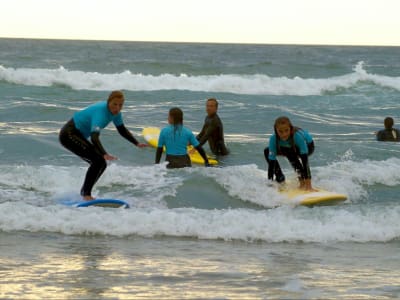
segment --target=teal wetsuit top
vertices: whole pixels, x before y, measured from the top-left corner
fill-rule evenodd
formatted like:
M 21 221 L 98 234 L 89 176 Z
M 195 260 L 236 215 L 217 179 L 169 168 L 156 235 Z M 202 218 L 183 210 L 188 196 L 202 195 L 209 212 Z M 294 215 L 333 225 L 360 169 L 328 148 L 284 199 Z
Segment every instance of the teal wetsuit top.
M 166 146 L 166 155 L 187 155 L 187 148 L 188 144 L 193 145 L 191 146 L 196 147 L 200 144 L 193 133 L 187 128 L 182 125 L 178 125 L 175 130 L 174 125 L 169 125 L 162 129 L 160 133 L 158 143 L 158 147 Z
M 308 154 L 308 147 L 307 145 L 311 143 L 313 141 L 312 137 L 307 131 L 302 129 L 298 129 L 295 133 L 293 138 L 295 145 L 299 150 L 300 151 L 299 155 L 306 154 Z M 276 135 L 274 134 L 270 137 L 269 142 L 269 152 L 268 159 L 271 160 L 276 160 L 276 156 L 278 155 L 277 150 Z M 291 142 L 290 144 L 290 139 L 286 140 L 286 141 L 279 139 L 279 146 L 282 147 L 288 147 L 286 148 L 292 147 Z
M 117 115 L 113 115 L 108 108 L 107 101 L 103 101 L 91 105 L 84 109 L 74 114 L 73 119 L 75 126 L 82 134 L 85 138 L 89 138 L 92 132 L 100 132 L 100 130 L 105 128 L 112 120 L 116 127 L 123 125 L 123 121 L 121 111 Z

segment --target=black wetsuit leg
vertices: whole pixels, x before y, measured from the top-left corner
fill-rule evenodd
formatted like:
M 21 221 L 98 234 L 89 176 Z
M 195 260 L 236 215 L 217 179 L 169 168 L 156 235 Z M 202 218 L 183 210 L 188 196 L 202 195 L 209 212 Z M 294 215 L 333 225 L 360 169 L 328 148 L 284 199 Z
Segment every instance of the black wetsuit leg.
M 268 164 L 268 179 L 273 180 L 273 175 L 275 175 L 275 180 L 279 183 L 285 181 L 285 177 L 282 171 L 279 163 L 278 160 L 274 160 L 272 161 L 268 158 L 269 154 L 269 147 L 266 147 L 264 150 L 264 156 Z
M 299 178 L 301 178 L 301 171 L 303 167 L 302 166 L 301 161 L 296 150 L 291 147 L 290 148 L 286 147 L 281 147 L 280 150 L 281 150 L 281 154 L 280 155 L 286 156 L 286 157 L 289 161 L 289 162 L 297 174 L 298 174 Z
M 292 166 L 298 175 L 299 179 L 304 179 L 311 178 L 311 175 L 307 159 L 303 161 L 304 158 L 299 154 L 300 152 L 298 148 L 292 149 L 294 148 L 281 147 L 281 155 L 282 155 L 286 156 Z M 309 153 L 305 156 L 307 157 L 311 155 L 314 151 L 315 147 L 313 142 L 312 142 L 308 145 L 308 149 Z M 305 163 L 305 165 L 302 164 Z
M 166 167 L 170 169 L 174 168 L 178 168 L 191 167 L 191 161 L 189 155 L 167 155 L 165 160 L 169 162 Z
M 65 126 L 61 130 L 59 136 L 60 143 L 67 149 L 73 153 L 77 155 L 90 164 L 90 166 L 87 171 L 83 185 L 81 189 L 81 196 L 91 196 L 91 192 L 94 185 L 98 180 L 103 173 L 107 166 L 106 160 L 104 158 L 102 154 L 97 151 L 93 144 L 90 143 L 80 132 L 75 126 L 72 119 L 65 124 Z
M 315 145 L 313 140 L 311 143 L 307 144 L 308 148 L 308 156 L 312 155 L 315 149 Z

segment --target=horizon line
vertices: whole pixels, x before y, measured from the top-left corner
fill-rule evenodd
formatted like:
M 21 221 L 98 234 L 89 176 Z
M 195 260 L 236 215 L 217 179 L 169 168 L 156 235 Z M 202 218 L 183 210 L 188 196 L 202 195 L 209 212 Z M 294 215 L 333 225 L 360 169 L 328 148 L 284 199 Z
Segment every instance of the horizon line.
M 71 41 L 94 42 L 110 42 L 133 43 L 153 43 L 186 44 L 205 44 L 228 45 L 240 45 L 275 46 L 323 46 L 330 47 L 328 46 L 337 47 L 400 47 L 400 45 L 382 44 L 339 44 L 341 43 L 335 44 L 311 43 L 281 43 L 243 42 L 210 42 L 188 41 L 159 41 L 155 40 L 151 41 L 145 40 L 131 40 L 109 39 L 91 39 L 69 38 L 54 38 L 32 37 L 6 37 L 0 36 L 0 39 L 27 40 L 35 40 L 58 41 Z

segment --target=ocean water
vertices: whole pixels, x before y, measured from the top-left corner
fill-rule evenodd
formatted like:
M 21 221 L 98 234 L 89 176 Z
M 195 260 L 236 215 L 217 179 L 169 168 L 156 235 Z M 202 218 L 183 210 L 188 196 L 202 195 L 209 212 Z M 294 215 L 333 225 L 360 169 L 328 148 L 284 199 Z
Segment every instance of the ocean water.
M 351 299 L 387 299 L 400 297 L 400 144 L 375 142 L 374 132 L 382 128 L 385 116 L 400 118 L 400 47 L 369 47 L 250 45 L 24 40 L 0 39 L 0 280 L 0 298 L 68 298 L 129 299 L 133 298 L 282 299 L 342 298 Z M 155 152 L 152 148 L 138 149 L 122 139 L 111 124 L 101 135 L 104 148 L 120 159 L 111 163 L 95 187 L 94 196 L 125 199 L 132 209 L 73 208 L 60 205 L 57 200 L 66 195 L 78 195 L 88 165 L 58 144 L 58 131 L 74 112 L 94 102 L 106 99 L 110 91 L 122 88 L 126 97 L 123 115 L 126 125 L 142 143 L 142 127 L 166 125 L 168 109 L 178 105 L 184 112 L 184 123 L 195 132 L 200 131 L 205 115 L 205 98 L 216 97 L 220 102 L 219 114 L 224 123 L 226 140 L 232 154 L 220 161 L 220 168 L 195 167 L 182 170 L 167 170 L 164 164 L 154 165 Z M 316 150 L 310 159 L 314 185 L 348 195 L 348 201 L 336 206 L 307 208 L 290 203 L 267 184 L 263 149 L 267 146 L 275 118 L 286 114 L 295 125 L 309 130 L 315 138 Z M 285 174 L 292 179 L 296 177 L 286 161 L 281 160 Z

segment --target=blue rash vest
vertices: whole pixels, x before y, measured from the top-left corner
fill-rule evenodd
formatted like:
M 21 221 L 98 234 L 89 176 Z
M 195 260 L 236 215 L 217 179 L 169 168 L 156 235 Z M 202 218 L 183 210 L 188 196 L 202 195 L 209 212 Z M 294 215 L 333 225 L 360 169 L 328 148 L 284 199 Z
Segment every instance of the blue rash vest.
M 308 147 L 307 145 L 311 143 L 313 140 L 311 135 L 306 131 L 302 129 L 298 129 L 295 133 L 293 137 L 293 138 L 295 145 L 299 150 L 299 155 L 304 154 L 308 154 Z M 269 152 L 268 159 L 272 160 L 276 160 L 276 156 L 278 155 L 277 150 L 278 152 L 276 141 L 276 134 L 274 134 L 270 137 L 269 142 Z M 286 141 L 279 139 L 279 146 L 282 147 L 288 147 L 286 148 L 292 147 L 291 143 L 290 142 L 290 138 Z
M 173 125 L 169 125 L 162 129 L 160 133 L 158 143 L 158 147 L 166 146 L 166 155 L 187 155 L 187 147 L 189 143 L 196 148 L 199 144 L 199 143 L 192 132 L 187 128 L 181 125 L 178 125 L 176 131 Z
M 82 110 L 75 113 L 73 119 L 75 126 L 82 134 L 85 138 L 89 138 L 92 132 L 99 132 L 103 129 L 112 121 L 116 127 L 122 125 L 123 125 L 123 121 L 121 111 L 116 115 L 114 115 L 109 111 L 107 101 L 103 101 L 91 105 Z

